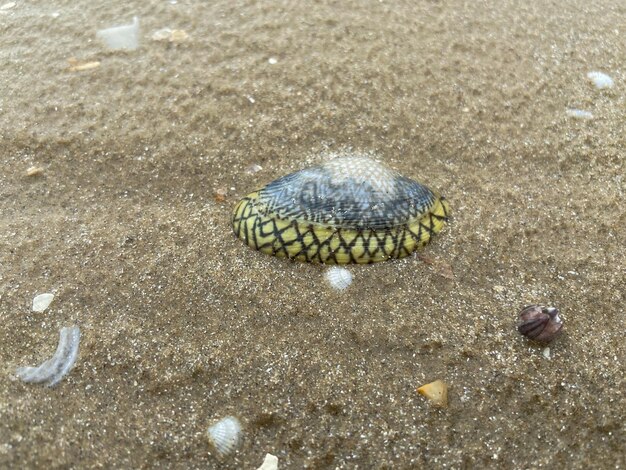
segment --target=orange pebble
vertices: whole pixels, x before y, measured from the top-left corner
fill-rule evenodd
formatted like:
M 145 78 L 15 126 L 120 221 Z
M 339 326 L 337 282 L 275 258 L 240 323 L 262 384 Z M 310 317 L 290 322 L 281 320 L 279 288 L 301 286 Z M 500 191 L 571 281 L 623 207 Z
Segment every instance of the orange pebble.
M 435 406 L 443 407 L 447 407 L 447 384 L 439 380 L 424 385 L 418 388 L 417 392 L 422 395 L 429 399 Z

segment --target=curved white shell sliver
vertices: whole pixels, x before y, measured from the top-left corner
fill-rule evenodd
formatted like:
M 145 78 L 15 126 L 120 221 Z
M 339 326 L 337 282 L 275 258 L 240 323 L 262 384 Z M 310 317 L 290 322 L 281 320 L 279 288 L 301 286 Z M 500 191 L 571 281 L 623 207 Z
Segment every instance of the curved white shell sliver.
M 80 338 L 80 329 L 76 326 L 71 327 L 65 327 L 60 330 L 60 340 L 56 351 L 52 357 L 38 366 L 34 367 L 27 366 L 18 368 L 16 373 L 24 382 L 31 383 L 40 383 L 44 382 L 50 387 L 56 385 L 70 370 L 74 364 L 78 355 L 78 351 Z
M 220 458 L 230 454 L 240 445 L 242 433 L 241 425 L 238 419 L 232 416 L 227 416 L 209 427 L 207 432 L 210 442 L 217 452 Z

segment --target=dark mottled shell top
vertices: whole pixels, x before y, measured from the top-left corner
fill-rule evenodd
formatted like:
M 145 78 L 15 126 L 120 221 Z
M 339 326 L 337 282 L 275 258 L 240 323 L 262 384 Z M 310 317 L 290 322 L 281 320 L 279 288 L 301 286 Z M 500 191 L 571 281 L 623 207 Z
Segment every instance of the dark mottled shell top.
M 367 157 L 352 156 L 340 158 L 281 177 L 243 199 L 235 209 L 233 220 L 234 232 L 252 247 L 268 253 L 306 261 L 316 261 L 328 263 L 367 263 L 406 256 L 416 248 L 428 242 L 431 236 L 440 231 L 449 216 L 447 202 L 428 188 Z
M 274 213 L 279 217 L 306 220 L 312 223 L 351 229 L 381 229 L 402 224 L 422 213 L 433 204 L 435 196 L 429 189 L 370 159 L 354 157 L 334 159 L 325 164 L 287 175 L 270 183 L 260 191 L 260 198 L 266 205 L 268 213 Z

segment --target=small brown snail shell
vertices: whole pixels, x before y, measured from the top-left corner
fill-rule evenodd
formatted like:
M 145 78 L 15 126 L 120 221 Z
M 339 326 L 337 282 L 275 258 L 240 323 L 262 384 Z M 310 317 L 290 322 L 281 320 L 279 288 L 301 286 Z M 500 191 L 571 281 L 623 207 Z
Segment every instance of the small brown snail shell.
M 545 343 L 549 343 L 559 335 L 563 326 L 563 322 L 559 316 L 559 312 L 557 308 L 537 305 L 531 305 L 525 307 L 519 314 L 518 330 L 521 334 L 534 341 Z

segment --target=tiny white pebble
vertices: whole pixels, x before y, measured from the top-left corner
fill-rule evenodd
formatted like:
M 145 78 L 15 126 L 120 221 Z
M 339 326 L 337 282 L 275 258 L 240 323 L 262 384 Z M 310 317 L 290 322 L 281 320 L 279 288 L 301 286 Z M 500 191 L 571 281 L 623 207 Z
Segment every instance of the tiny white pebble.
M 593 115 L 591 112 L 583 110 L 577 109 L 567 109 L 566 112 L 567 116 L 578 119 L 593 119 Z
M 543 351 L 542 353 L 544 358 L 550 360 L 551 358 L 551 352 L 549 347 L 546 347 Z
M 170 28 L 163 28 L 161 29 L 156 31 L 152 34 L 151 39 L 155 41 L 163 41 L 167 40 L 171 37 L 172 31 Z
M 268 60 L 269 64 L 273 65 L 277 64 L 278 60 L 276 58 L 272 57 L 271 56 Z
M 326 271 L 325 275 L 326 279 L 332 288 L 340 291 L 345 289 L 351 285 L 352 281 L 352 275 L 348 269 L 336 266 L 333 266 Z
M 611 88 L 614 86 L 614 82 L 611 77 L 601 72 L 596 71 L 592 71 L 587 74 L 587 78 L 591 80 L 598 89 L 602 89 Z
M 50 293 L 44 293 L 38 295 L 34 297 L 32 304 L 32 310 L 39 313 L 44 312 L 49 306 L 54 299 L 54 295 Z
M 262 170 L 262 166 L 261 166 L 257 164 L 252 164 L 247 167 L 246 166 L 245 172 L 249 174 L 253 174 L 258 172 Z
M 247 100 L 248 99 L 250 103 L 254 104 L 255 103 L 255 99 L 251 96 L 247 96 Z

